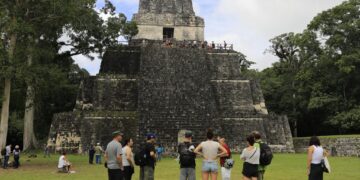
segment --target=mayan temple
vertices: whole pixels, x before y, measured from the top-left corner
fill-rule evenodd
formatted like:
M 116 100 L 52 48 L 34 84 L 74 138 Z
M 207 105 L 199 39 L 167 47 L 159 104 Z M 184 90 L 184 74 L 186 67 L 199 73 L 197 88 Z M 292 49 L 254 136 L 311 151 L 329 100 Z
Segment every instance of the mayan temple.
M 203 44 L 206 39 L 204 35 L 205 21 L 195 14 L 191 0 L 140 0 L 139 11 L 132 19 L 137 22 L 139 30 L 138 34 L 129 45 L 120 45 L 107 50 L 103 58 L 99 74 L 84 80 L 80 86 L 76 106 L 72 112 L 67 112 L 55 114 L 49 135 L 48 143 L 58 150 L 65 149 L 76 152 L 86 150 L 90 144 L 100 143 L 105 144 L 111 139 L 111 132 L 115 130 L 122 130 L 127 137 L 132 137 L 138 141 L 143 142 L 146 134 L 151 132 L 157 135 L 158 143 L 162 144 L 168 151 L 173 151 L 183 134 L 184 130 L 190 130 L 194 132 L 194 141 L 199 142 L 205 139 L 206 128 L 213 128 L 216 133 L 226 137 L 231 148 L 235 150 L 241 150 L 245 145 L 244 137 L 255 129 L 263 134 L 265 140 L 278 152 L 293 152 L 293 144 L 289 124 L 286 116 L 278 116 L 268 112 L 260 85 L 256 80 L 248 79 L 241 73 L 240 53 L 228 48 L 222 47 L 211 48 L 198 46 L 183 46 L 189 42 Z M 165 46 L 161 43 L 165 40 L 171 40 L 172 44 Z
M 196 16 L 193 7 L 191 0 L 140 0 L 139 11 L 138 13 L 134 15 L 134 20 L 138 23 L 139 33 L 135 38 L 140 39 L 163 40 L 163 38 L 174 38 L 180 40 L 193 40 L 204 41 L 204 20 L 201 18 Z

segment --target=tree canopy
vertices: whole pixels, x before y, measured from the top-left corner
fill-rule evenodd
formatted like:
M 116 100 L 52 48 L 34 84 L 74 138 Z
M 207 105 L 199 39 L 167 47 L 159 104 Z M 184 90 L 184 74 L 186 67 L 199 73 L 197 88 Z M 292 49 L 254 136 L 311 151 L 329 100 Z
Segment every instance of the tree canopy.
M 272 44 L 268 51 L 275 55 L 280 59 L 273 66 L 259 73 L 264 91 L 265 98 L 270 109 L 278 113 L 288 114 L 293 120 L 299 123 L 300 135 L 350 133 L 359 132 L 360 128 L 359 124 L 360 120 L 359 108 L 360 102 L 360 10 L 360 2 L 356 0 L 349 0 L 340 5 L 319 14 L 310 22 L 307 28 L 301 33 L 286 33 L 278 36 L 270 40 Z M 291 128 L 295 128 L 293 124 Z

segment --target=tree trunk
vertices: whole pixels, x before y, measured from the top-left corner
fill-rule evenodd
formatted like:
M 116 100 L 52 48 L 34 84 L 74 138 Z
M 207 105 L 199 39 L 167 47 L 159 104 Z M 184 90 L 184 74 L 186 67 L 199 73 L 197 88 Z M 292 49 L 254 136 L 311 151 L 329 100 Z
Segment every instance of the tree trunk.
M 1 114 L 0 131 L 0 147 L 1 149 L 5 147 L 6 145 L 7 136 L 8 130 L 9 110 L 10 103 L 11 85 L 11 78 L 7 77 L 5 79 L 4 94 L 3 98 Z M 8 49 L 9 59 L 10 64 L 13 60 L 17 37 L 14 33 L 10 36 L 9 51 Z
M 4 97 L 2 104 L 1 118 L 0 129 L 0 148 L 2 149 L 6 146 L 6 142 L 8 130 L 8 126 L 9 110 L 10 100 L 11 84 L 11 80 L 10 78 L 6 78 L 5 80 Z
M 296 95 L 295 90 L 296 92 L 295 85 L 295 81 L 292 82 L 293 94 L 293 119 L 294 117 L 293 122 L 293 136 L 296 137 L 298 136 L 297 122 L 296 113 L 297 109 L 296 111 Z
M 37 141 L 34 132 L 34 120 L 35 104 L 34 106 L 35 92 L 33 86 L 29 85 L 28 86 L 27 90 L 26 105 L 24 117 L 24 125 L 23 144 L 23 148 L 24 152 L 26 150 L 37 148 Z
M 28 82 L 27 92 L 26 96 L 26 100 L 24 118 L 24 125 L 23 144 L 23 151 L 37 148 L 37 142 L 34 131 L 34 121 L 35 103 L 34 105 L 35 99 L 35 90 L 30 81 L 30 83 Z M 27 59 L 29 68 L 32 64 L 32 51 L 29 51 L 28 60 Z

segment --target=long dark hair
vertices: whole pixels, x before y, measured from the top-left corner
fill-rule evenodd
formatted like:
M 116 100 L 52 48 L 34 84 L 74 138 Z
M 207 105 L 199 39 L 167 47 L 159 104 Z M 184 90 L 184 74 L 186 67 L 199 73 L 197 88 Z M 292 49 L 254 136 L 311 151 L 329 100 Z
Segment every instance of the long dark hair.
M 312 136 L 314 137 L 311 137 L 309 142 L 309 146 L 314 146 L 312 145 L 319 146 L 321 145 L 319 138 L 316 136 Z
M 129 138 L 125 139 L 123 146 L 125 146 L 129 144 L 129 143 L 132 139 L 133 138 Z

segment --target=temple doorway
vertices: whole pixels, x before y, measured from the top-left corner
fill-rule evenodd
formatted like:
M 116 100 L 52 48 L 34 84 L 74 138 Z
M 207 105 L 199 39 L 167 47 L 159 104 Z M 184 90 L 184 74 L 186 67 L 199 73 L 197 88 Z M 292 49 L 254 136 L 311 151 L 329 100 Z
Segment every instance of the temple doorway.
M 174 38 L 174 28 L 163 28 L 163 38 L 166 39 L 170 39 Z

